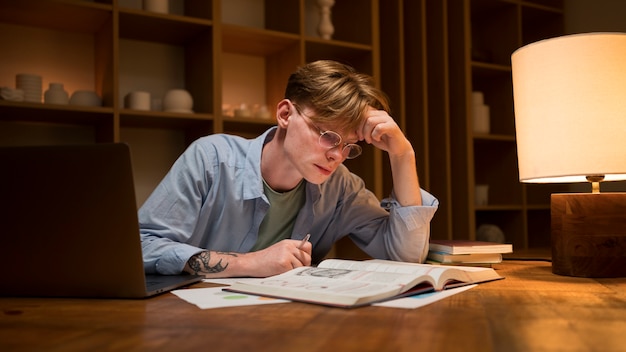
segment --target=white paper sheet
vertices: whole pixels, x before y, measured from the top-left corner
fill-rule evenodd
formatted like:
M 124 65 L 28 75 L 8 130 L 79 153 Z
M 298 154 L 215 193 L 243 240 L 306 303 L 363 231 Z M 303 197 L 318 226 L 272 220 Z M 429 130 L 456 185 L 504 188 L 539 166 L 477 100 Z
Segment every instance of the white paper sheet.
M 208 288 L 184 289 L 171 291 L 173 294 L 186 301 L 197 306 L 202 309 L 206 309 L 241 306 L 252 305 L 260 305 L 267 304 L 286 303 L 291 301 L 243 294 L 230 292 L 221 290 L 225 287 L 212 287 Z
M 376 306 L 396 308 L 413 309 L 419 308 L 451 296 L 470 289 L 478 285 L 474 284 L 441 291 L 431 292 L 397 299 L 389 301 L 373 304 Z

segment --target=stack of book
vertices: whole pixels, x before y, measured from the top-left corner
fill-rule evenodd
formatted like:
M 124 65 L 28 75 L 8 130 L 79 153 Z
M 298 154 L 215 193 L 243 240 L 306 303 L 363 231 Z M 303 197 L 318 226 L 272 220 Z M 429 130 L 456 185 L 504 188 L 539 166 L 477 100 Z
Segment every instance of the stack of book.
M 512 253 L 513 249 L 511 244 L 506 244 L 480 241 L 458 240 L 431 240 L 429 246 L 429 251 L 427 259 L 427 263 L 431 264 L 446 265 L 477 266 L 490 267 L 494 264 L 502 262 L 502 254 L 507 253 Z

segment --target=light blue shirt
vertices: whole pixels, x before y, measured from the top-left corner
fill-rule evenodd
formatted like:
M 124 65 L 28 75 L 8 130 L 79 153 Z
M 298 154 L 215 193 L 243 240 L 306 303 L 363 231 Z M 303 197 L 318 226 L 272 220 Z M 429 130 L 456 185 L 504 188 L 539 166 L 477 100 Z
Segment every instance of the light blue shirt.
M 180 274 L 190 257 L 206 249 L 227 252 L 249 252 L 256 242 L 259 227 L 269 207 L 263 188 L 260 164 L 263 144 L 273 138 L 276 126 L 254 139 L 246 139 L 232 135 L 216 134 L 203 137 L 193 142 L 174 164 L 168 173 L 139 210 L 139 218 L 145 273 Z M 327 180 L 319 185 L 306 182 L 306 200 L 295 221 L 292 238 L 300 239 L 310 232 L 313 249 L 313 263 L 319 261 L 329 252 L 336 241 L 347 235 L 366 253 L 374 258 L 423 263 L 427 254 L 431 220 L 438 206 L 438 200 L 422 189 L 423 206 L 402 207 L 394 199 L 386 199 L 381 203 L 372 192 L 366 189 L 363 180 L 341 165 Z

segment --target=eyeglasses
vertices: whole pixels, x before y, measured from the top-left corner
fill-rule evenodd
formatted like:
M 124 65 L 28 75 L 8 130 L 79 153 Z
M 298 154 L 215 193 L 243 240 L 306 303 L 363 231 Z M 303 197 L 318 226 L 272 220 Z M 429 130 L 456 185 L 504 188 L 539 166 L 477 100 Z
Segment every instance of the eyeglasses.
M 336 148 L 342 144 L 342 137 L 336 132 L 330 130 L 324 131 L 318 127 L 311 121 L 302 113 L 297 105 L 292 103 L 298 113 L 308 125 L 318 130 L 320 135 L 318 141 L 319 145 L 325 148 L 330 149 Z M 351 143 L 344 143 L 342 149 L 342 155 L 347 159 L 353 159 L 357 157 L 362 154 L 362 149 L 359 145 Z

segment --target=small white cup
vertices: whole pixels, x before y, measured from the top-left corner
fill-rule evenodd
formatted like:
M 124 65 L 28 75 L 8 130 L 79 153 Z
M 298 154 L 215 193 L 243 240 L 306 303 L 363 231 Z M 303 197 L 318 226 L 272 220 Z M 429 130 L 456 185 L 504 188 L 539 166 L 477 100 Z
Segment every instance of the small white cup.
M 141 91 L 134 91 L 127 94 L 125 98 L 125 102 L 126 108 L 137 110 L 143 110 L 147 111 L 151 110 L 151 97 L 149 92 Z
M 143 6 L 144 10 L 152 12 L 161 13 L 165 14 L 169 13 L 169 0 L 143 0 Z

